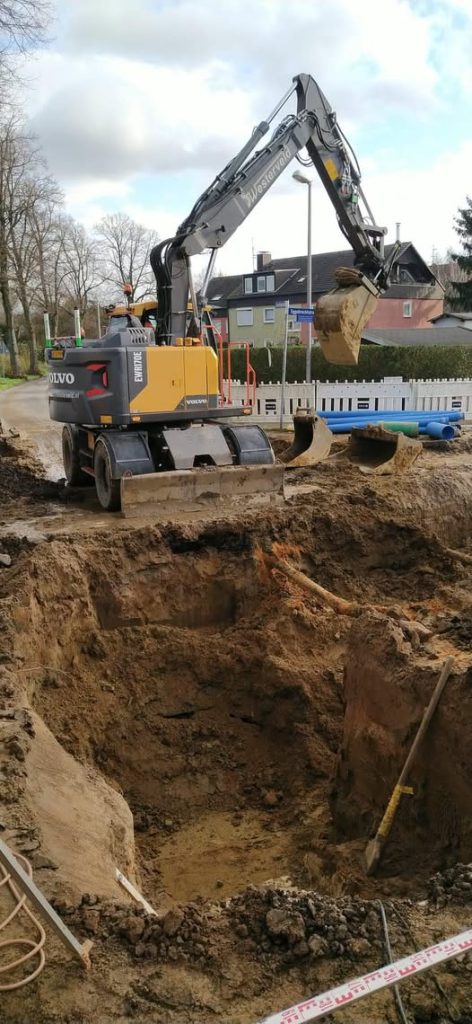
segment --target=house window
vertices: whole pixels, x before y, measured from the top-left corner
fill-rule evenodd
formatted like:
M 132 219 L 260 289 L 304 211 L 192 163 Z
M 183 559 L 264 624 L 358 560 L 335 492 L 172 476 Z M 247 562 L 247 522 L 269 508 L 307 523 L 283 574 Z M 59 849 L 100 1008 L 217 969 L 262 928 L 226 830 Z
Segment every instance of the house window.
M 291 332 L 299 332 L 300 330 L 300 323 L 295 320 L 289 318 L 288 321 L 288 331 Z
M 245 277 L 244 280 L 244 290 L 245 294 L 252 293 L 253 291 L 253 281 L 252 277 Z
M 275 319 L 275 307 L 264 308 L 264 323 L 274 323 Z
M 237 310 L 237 326 L 253 326 L 253 308 L 241 308 Z
M 410 301 L 407 301 L 403 302 L 403 317 L 406 318 L 410 318 L 412 315 L 412 302 Z
M 260 292 L 265 292 L 266 290 L 266 278 L 264 277 L 258 277 L 257 280 L 257 291 Z
M 275 287 L 275 278 L 274 274 L 268 274 L 266 277 L 266 291 L 274 291 Z

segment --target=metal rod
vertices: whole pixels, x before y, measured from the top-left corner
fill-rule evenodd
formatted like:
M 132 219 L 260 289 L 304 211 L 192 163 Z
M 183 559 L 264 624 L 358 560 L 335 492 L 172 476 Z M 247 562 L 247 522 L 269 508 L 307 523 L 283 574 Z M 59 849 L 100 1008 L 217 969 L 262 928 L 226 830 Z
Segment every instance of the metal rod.
M 198 310 L 196 294 L 194 284 L 190 257 L 186 257 L 187 261 L 190 299 L 192 306 L 194 318 L 198 318 Z
M 312 245 L 311 234 L 311 221 L 312 217 L 311 210 L 311 204 L 312 182 L 308 182 L 308 219 L 307 242 L 307 308 L 312 309 L 312 262 L 311 249 Z M 307 346 L 306 357 L 306 382 L 311 384 L 311 362 L 312 340 L 312 321 L 310 320 L 308 324 Z
M 281 388 L 280 393 L 280 418 L 279 423 L 280 429 L 283 429 L 285 398 L 286 372 L 287 364 L 288 331 L 288 316 L 289 302 L 286 300 L 285 307 L 285 328 L 283 352 Z
M 76 347 L 81 347 L 82 345 L 81 329 L 80 316 L 80 312 L 77 306 L 74 310 L 74 321 L 75 341 Z
M 50 321 L 48 312 L 44 310 L 43 318 L 45 337 L 45 345 L 47 349 L 52 346 L 51 332 L 50 327 Z
M 217 248 L 212 249 L 210 257 L 205 273 L 200 292 L 201 302 L 202 309 L 206 305 L 207 299 L 207 290 L 213 271 L 217 254 Z
M 62 943 L 81 960 L 86 967 L 91 967 L 88 952 L 92 943 L 86 942 L 83 946 L 79 942 L 59 917 L 36 884 L 26 873 L 15 857 L 13 853 L 4 841 L 0 839 L 0 860 L 8 872 L 35 907 L 52 928 Z
M 268 116 L 267 121 L 269 123 L 274 119 L 285 104 L 292 95 L 296 90 L 296 85 L 292 85 L 287 92 L 283 97 L 270 115 Z

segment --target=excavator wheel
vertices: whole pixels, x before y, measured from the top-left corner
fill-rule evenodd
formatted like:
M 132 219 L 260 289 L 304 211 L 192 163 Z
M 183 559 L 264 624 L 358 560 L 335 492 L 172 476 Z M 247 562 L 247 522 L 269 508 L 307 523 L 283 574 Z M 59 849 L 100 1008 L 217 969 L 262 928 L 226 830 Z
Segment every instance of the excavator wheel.
M 65 424 L 62 433 L 62 450 L 64 471 L 67 482 L 70 487 L 81 487 L 93 485 L 93 479 L 90 474 L 84 472 L 80 463 L 79 446 L 79 432 L 77 427 L 72 424 Z
M 94 452 L 94 465 L 95 485 L 97 494 L 100 504 L 105 511 L 115 511 L 119 510 L 121 502 L 120 493 L 120 480 L 112 478 L 112 470 L 110 456 L 105 442 L 99 437 L 95 443 Z

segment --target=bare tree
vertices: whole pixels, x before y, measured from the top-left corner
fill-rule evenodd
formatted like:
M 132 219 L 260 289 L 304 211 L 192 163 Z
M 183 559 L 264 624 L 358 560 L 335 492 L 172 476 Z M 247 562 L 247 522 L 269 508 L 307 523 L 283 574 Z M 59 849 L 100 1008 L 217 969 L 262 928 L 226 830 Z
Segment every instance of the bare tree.
M 64 243 L 64 262 L 65 272 L 63 282 L 64 289 L 66 296 L 66 307 L 71 312 L 74 307 L 78 308 L 82 316 L 85 314 L 91 296 L 97 291 L 104 279 L 99 264 L 98 242 L 88 236 L 83 226 L 69 218 L 66 236 Z
M 138 301 L 146 297 L 155 295 L 155 281 L 150 265 L 150 251 L 159 240 L 157 233 L 140 225 L 126 214 L 117 213 L 103 218 L 95 229 L 99 240 L 104 279 L 120 287 L 127 282 L 132 286 L 132 301 Z
M 41 303 L 41 281 L 40 270 L 44 263 L 44 254 L 41 246 L 42 238 L 37 231 L 38 221 L 45 208 L 57 210 L 62 200 L 62 195 L 56 182 L 49 177 L 36 176 L 22 183 L 23 200 L 21 214 L 12 226 L 10 236 L 10 261 L 13 272 L 13 288 L 22 307 L 30 358 L 29 372 L 33 374 L 38 372 L 38 357 L 33 319 L 34 307 Z M 11 205 L 14 210 L 15 194 L 11 198 Z
M 31 141 L 14 118 L 10 118 L 0 128 L 0 293 L 3 305 L 5 321 L 6 341 L 10 356 L 12 374 L 18 377 L 20 368 L 18 349 L 14 327 L 12 297 L 10 285 L 10 262 L 12 235 L 25 212 L 28 200 L 27 177 L 34 159 Z
M 15 59 L 18 54 L 24 54 L 33 50 L 47 39 L 45 35 L 48 23 L 52 15 L 52 7 L 51 0 L 0 0 L 0 79 L 2 83 L 2 104 L 8 103 L 8 93 L 10 84 L 18 80 L 17 69 Z
M 46 201 L 33 208 L 30 214 L 30 229 L 34 238 L 36 262 L 35 269 L 35 305 L 49 312 L 51 319 L 52 336 L 57 335 L 61 302 L 64 292 L 64 281 L 68 274 L 68 267 L 66 261 L 66 242 L 70 229 L 70 219 L 62 213 L 53 197 L 49 196 Z

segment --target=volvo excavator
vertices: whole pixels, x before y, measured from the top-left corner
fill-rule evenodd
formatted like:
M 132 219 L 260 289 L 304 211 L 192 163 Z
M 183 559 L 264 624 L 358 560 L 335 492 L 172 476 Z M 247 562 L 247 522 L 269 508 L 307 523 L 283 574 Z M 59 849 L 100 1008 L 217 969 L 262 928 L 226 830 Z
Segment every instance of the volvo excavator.
M 335 289 L 317 303 L 317 338 L 328 362 L 357 363 L 362 329 L 374 310 L 377 297 L 387 288 L 396 253 L 395 247 L 384 257 L 385 228 L 377 226 L 362 191 L 359 165 L 324 94 L 311 76 L 300 73 L 268 118 L 257 126 L 242 149 L 215 178 L 178 229 L 176 235 L 156 245 L 149 256 L 158 286 L 155 329 L 130 313 L 113 317 L 103 338 L 83 341 L 76 329 L 76 339 L 50 341 L 45 349 L 49 372 L 49 411 L 52 419 L 63 423 L 63 458 L 66 477 L 70 486 L 94 482 L 101 507 L 107 510 L 137 511 L 155 502 L 191 504 L 206 499 L 226 501 L 235 495 L 276 495 L 283 490 L 283 466 L 277 465 L 269 440 L 261 428 L 243 420 L 252 412 L 249 405 L 238 409 L 222 403 L 219 384 L 218 346 L 209 319 L 206 294 L 217 254 L 277 180 L 293 158 L 315 167 L 334 207 L 339 226 L 355 253 L 354 268 L 338 268 Z M 191 271 L 191 257 L 209 250 L 210 254 L 198 302 Z M 256 149 L 293 93 L 297 96 L 297 112 L 283 117 L 262 146 Z

